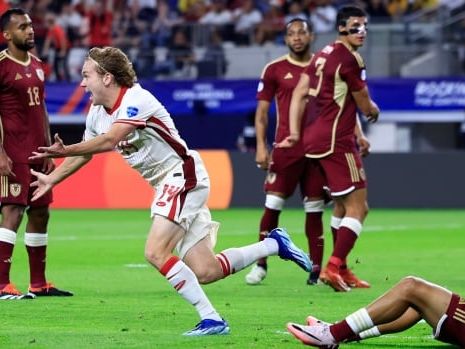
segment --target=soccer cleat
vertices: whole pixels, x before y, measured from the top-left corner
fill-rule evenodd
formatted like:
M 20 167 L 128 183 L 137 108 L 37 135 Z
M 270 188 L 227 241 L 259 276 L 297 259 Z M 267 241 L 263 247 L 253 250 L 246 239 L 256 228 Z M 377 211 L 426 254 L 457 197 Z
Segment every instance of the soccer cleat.
M 209 319 L 203 319 L 197 324 L 195 328 L 182 334 L 185 336 L 195 336 L 216 335 L 225 335 L 230 333 L 230 329 L 228 323 L 224 320 L 220 321 Z
M 29 293 L 30 293 L 38 297 L 45 296 L 73 296 L 73 293 L 68 291 L 58 289 L 51 283 L 46 283 L 45 286 L 39 287 L 29 287 Z
M 280 228 L 276 228 L 271 231 L 267 237 L 276 240 L 279 248 L 278 253 L 279 257 L 285 260 L 290 260 L 294 262 L 307 272 L 311 272 L 312 268 L 312 263 L 307 254 L 299 248 L 293 243 L 285 229 Z
M 0 291 L 0 300 L 14 300 L 27 299 L 31 299 L 35 298 L 35 295 L 29 293 L 25 294 L 23 294 L 16 288 L 14 284 L 10 283 L 9 283 L 1 290 Z
M 307 315 L 306 322 L 307 326 L 312 326 L 324 324 L 326 325 L 330 325 L 332 324 L 323 321 L 313 316 L 309 315 L 308 317 Z
M 329 329 L 329 325 L 321 322 L 312 326 L 308 326 L 291 323 L 287 323 L 287 330 L 299 340 L 304 344 L 320 348 L 331 349 L 337 349 L 338 345 L 336 342 Z
M 307 285 L 317 285 L 320 275 L 320 271 L 311 271 L 307 280 Z
M 345 267 L 344 269 L 344 267 L 340 269 L 340 274 L 345 283 L 350 287 L 355 288 L 370 288 L 371 286 L 367 281 L 359 279 L 349 268 Z
M 320 273 L 320 280 L 324 283 L 328 285 L 338 292 L 347 292 L 351 290 L 349 286 L 345 283 L 341 276 L 337 271 L 333 271 L 332 269 L 327 267 Z
M 261 283 L 265 278 L 267 274 L 267 270 L 261 266 L 259 265 L 254 265 L 251 270 L 247 275 L 246 273 L 245 279 L 246 283 L 250 285 L 256 285 Z

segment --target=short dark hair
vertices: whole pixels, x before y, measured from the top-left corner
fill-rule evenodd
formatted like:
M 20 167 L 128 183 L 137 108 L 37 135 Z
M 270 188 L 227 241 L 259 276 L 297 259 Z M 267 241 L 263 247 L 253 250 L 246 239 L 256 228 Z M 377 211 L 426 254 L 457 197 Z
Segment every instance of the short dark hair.
M 309 32 L 312 33 L 313 31 L 313 27 L 312 23 L 306 20 L 299 17 L 296 17 L 290 20 L 286 23 L 286 32 L 292 24 L 293 23 L 298 22 L 305 23 L 307 26 Z
M 338 11 L 336 19 L 336 30 L 338 30 L 339 26 L 345 26 L 347 22 L 347 20 L 351 17 L 366 17 L 367 13 L 362 9 L 356 6 L 342 6 Z
M 9 9 L 1 15 L 0 20 L 0 24 L 1 30 L 2 32 L 6 30 L 6 28 L 10 22 L 13 15 L 25 15 L 27 14 L 23 9 L 19 8 L 12 8 L 10 9 Z

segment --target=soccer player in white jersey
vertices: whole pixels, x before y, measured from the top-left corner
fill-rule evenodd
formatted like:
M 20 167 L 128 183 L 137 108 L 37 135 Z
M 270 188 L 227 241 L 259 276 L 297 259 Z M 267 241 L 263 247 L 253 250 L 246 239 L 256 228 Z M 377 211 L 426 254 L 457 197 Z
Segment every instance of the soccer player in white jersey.
M 101 48 L 91 48 L 83 65 L 81 86 L 90 92 L 93 103 L 87 118 L 84 139 L 81 143 L 67 145 L 55 134 L 55 144 L 49 147 L 41 147 L 31 155 L 31 159 L 66 157 L 65 161 L 48 175 L 32 171 L 37 180 L 30 185 L 35 187 L 33 201 L 42 196 L 89 161 L 93 154 L 115 150 L 154 187 L 156 194 L 151 209 L 153 223 L 148 234 L 145 249 L 145 257 L 168 281 L 181 296 L 195 307 L 200 317 L 200 321 L 195 328 L 183 334 L 191 336 L 221 334 L 229 334 L 229 325 L 213 307 L 200 285 L 216 281 L 245 268 L 260 258 L 277 254 L 283 259 L 292 260 L 307 272 L 311 271 L 311 262 L 306 254 L 294 245 L 284 229 L 275 229 L 261 242 L 239 248 L 230 248 L 216 255 L 212 252 L 219 223 L 212 221 L 209 210 L 206 206 L 210 186 L 208 174 L 198 153 L 189 149 L 179 134 L 169 114 L 160 102 L 148 91 L 136 83 L 136 76 L 131 63 L 121 50 L 111 47 Z

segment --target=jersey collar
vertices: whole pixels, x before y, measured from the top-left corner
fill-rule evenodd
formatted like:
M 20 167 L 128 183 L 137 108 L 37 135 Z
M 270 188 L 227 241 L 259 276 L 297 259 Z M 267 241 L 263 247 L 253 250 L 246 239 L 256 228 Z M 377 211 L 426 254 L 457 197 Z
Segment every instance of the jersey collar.
M 114 111 L 118 109 L 121 104 L 122 99 L 124 95 L 128 89 L 128 87 L 121 87 L 119 94 L 115 103 L 113 107 L 110 109 L 105 108 L 107 114 L 111 115 L 115 112 Z

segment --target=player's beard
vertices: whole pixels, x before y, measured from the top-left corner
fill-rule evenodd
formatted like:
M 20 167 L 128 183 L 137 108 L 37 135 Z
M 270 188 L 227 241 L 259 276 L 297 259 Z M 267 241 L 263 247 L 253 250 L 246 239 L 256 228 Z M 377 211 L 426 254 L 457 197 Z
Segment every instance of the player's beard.
M 35 47 L 35 42 L 33 41 L 29 41 L 19 42 L 13 41 L 14 44 L 19 50 L 24 51 L 28 51 Z
M 303 46 L 298 50 L 296 50 L 291 46 L 289 46 L 290 51 L 296 56 L 299 57 L 304 57 L 309 51 L 310 44 L 307 44 Z

